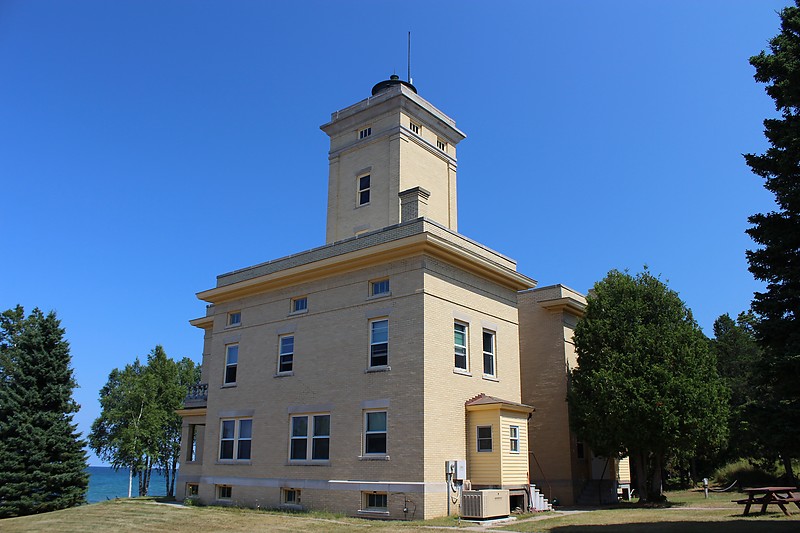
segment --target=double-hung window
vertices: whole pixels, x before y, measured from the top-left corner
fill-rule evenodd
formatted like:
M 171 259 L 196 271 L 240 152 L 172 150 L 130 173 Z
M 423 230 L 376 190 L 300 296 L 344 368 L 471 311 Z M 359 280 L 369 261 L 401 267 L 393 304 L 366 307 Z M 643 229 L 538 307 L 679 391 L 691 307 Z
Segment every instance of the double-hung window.
M 477 426 L 477 452 L 492 452 L 493 448 L 492 435 L 492 426 Z
M 496 376 L 495 352 L 496 344 L 496 338 L 495 333 L 484 329 L 483 334 L 483 374 L 487 376 Z
M 387 411 L 367 411 L 365 414 L 365 426 L 364 455 L 377 454 L 385 455 L 387 452 Z
M 369 367 L 388 366 L 388 318 L 370 321 L 370 352 Z
M 280 337 L 279 338 L 279 350 L 278 373 L 291 372 L 293 368 L 294 340 L 294 335 L 285 335 Z
M 231 385 L 236 384 L 237 378 L 238 356 L 239 348 L 239 344 L 226 345 L 226 357 L 224 379 L 224 385 Z
M 468 369 L 467 344 L 468 335 L 467 330 L 467 325 L 459 322 L 454 322 L 454 350 L 455 358 L 454 365 L 456 369 L 467 371 Z
M 318 414 L 316 415 L 297 415 L 291 417 L 290 461 L 308 461 L 329 460 L 330 438 L 330 414 Z
M 513 453 L 519 453 L 520 447 L 519 426 L 511 425 L 509 429 L 510 431 L 510 451 Z
M 370 281 L 370 296 L 381 296 L 390 294 L 390 282 L 388 278 L 385 279 Z
M 249 460 L 251 456 L 252 428 L 252 419 L 223 419 L 221 422 L 220 445 L 219 460 Z
M 357 205 L 360 206 L 368 204 L 370 201 L 370 174 L 358 176 L 357 183 Z
M 308 311 L 308 304 L 307 297 L 298 297 L 292 299 L 291 310 L 292 313 L 300 313 Z

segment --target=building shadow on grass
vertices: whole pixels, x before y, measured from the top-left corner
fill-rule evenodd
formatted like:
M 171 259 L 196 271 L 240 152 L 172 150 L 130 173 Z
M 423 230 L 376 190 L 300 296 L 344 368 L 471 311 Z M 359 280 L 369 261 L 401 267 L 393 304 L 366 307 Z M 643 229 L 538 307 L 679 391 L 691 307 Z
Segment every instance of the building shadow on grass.
M 800 521 L 794 520 L 759 520 L 744 518 L 738 520 L 719 522 L 685 521 L 653 523 L 612 524 L 608 525 L 575 525 L 551 528 L 550 532 L 563 533 L 682 533 L 691 532 L 714 533 L 795 533 L 800 531 Z

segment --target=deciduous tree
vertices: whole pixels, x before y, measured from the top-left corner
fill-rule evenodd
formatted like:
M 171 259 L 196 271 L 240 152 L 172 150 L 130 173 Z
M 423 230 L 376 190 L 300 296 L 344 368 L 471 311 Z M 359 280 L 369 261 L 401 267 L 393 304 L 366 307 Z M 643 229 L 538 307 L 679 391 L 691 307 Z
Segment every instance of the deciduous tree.
M 635 276 L 613 270 L 589 292 L 585 315 L 577 325 L 574 337 L 579 366 L 572 372 L 569 396 L 573 429 L 598 455 L 630 455 L 636 469 L 639 496 L 644 500 L 661 498 L 661 471 L 670 457 L 701 452 L 703 447 L 716 446 L 724 440 L 726 427 L 726 391 L 718 376 L 714 358 L 708 347 L 708 342 L 693 319 L 691 313 L 675 292 L 646 270 Z
M 185 358 L 178 362 L 168 358 L 163 348 L 159 344 L 149 353 L 145 366 L 137 359 L 122 369 L 115 369 L 110 373 L 108 381 L 100 392 L 101 414 L 93 423 L 89 441 L 91 448 L 114 468 L 128 468 L 138 481 L 138 494 L 143 497 L 148 493 L 152 468 L 157 468 L 165 477 L 167 496 L 173 496 L 176 471 L 179 463 L 181 428 L 181 418 L 174 412 L 183 405 L 188 385 L 196 383 L 199 378 L 199 371 L 191 359 Z
M 46 512 L 74 506 L 84 502 L 88 484 L 86 456 L 83 442 L 72 420 L 79 407 L 72 398 L 73 389 L 77 386 L 72 373 L 69 347 L 54 311 L 46 315 L 36 308 L 26 319 L 22 306 L 3 312 L 0 318 L 0 518 Z
M 749 267 L 755 278 L 766 282 L 766 291 L 755 293 L 751 308 L 760 318 L 756 326 L 757 337 L 764 351 L 764 358 L 760 366 L 761 430 L 769 434 L 763 451 L 766 455 L 777 454 L 782 459 L 788 476 L 794 481 L 791 459 L 800 457 L 800 365 L 800 230 L 800 7 L 786 7 L 780 12 L 781 32 L 769 41 L 769 54 L 763 51 L 749 60 L 756 70 L 755 80 L 766 85 L 766 91 L 773 100 L 781 118 L 769 118 L 764 121 L 765 135 L 770 145 L 764 154 L 745 154 L 746 162 L 753 172 L 765 180 L 764 187 L 775 195 L 776 209 L 768 213 L 755 214 L 748 219 L 753 226 L 746 231 L 760 247 L 747 252 Z

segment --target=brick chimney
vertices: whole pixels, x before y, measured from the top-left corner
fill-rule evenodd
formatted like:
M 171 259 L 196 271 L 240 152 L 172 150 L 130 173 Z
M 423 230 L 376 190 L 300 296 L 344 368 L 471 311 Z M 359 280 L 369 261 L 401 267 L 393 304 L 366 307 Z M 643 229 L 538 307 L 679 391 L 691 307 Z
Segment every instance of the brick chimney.
M 399 193 L 401 205 L 401 223 L 406 222 L 427 216 L 428 199 L 430 196 L 430 191 L 418 186 Z

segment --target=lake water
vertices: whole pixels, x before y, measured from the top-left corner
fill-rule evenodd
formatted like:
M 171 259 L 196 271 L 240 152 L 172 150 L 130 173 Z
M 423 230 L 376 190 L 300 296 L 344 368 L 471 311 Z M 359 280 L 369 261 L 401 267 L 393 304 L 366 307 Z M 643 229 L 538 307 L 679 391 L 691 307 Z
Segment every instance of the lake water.
M 89 503 L 96 503 L 110 499 L 128 497 L 128 471 L 122 468 L 117 471 L 110 467 L 95 467 L 86 468 L 90 475 L 87 499 Z M 165 478 L 154 469 L 152 473 L 149 488 L 149 496 L 166 496 Z M 133 497 L 138 495 L 138 488 L 137 479 L 133 477 L 132 492 Z

